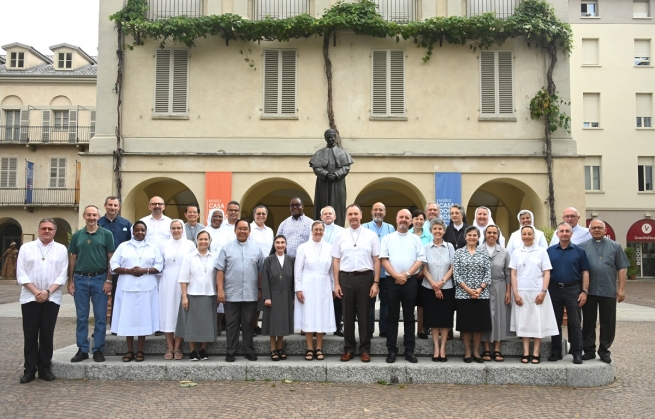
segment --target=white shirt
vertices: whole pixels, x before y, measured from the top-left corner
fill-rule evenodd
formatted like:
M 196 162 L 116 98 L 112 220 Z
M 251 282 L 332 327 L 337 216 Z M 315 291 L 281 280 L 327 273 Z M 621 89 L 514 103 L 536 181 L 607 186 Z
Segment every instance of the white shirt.
M 151 214 L 141 219 L 147 226 L 146 238 L 145 239 L 149 244 L 153 244 L 157 248 L 171 237 L 170 230 L 170 226 L 172 219 L 162 214 L 159 220 L 156 220 Z
M 340 270 L 346 272 L 360 272 L 374 270 L 374 263 L 373 258 L 379 256 L 380 250 L 380 243 L 376 234 L 371 230 L 361 226 L 355 230 L 351 228 L 344 229 L 336 238 L 331 253 L 332 257 L 340 259 Z
M 518 290 L 536 291 L 540 291 L 544 289 L 543 278 L 543 272 L 547 270 L 551 270 L 552 266 L 548 255 L 546 249 L 540 247 L 535 245 L 528 247 L 523 246 L 513 251 L 510 262 L 509 267 L 517 271 L 517 284 Z
M 577 225 L 572 228 L 572 232 L 571 243 L 579 245 L 593 238 L 590 233 L 588 228 L 580 226 L 581 225 Z M 550 246 L 555 245 L 559 243 L 559 239 L 556 233 L 554 233 L 551 239 Z
M 38 238 L 37 240 L 23 244 L 20 249 L 17 261 L 17 282 L 22 285 L 32 283 L 38 290 L 46 290 L 53 284 L 58 284 L 60 287 L 50 296 L 49 300 L 61 306 L 62 296 L 61 286 L 65 284 L 67 279 L 68 259 L 67 247 L 54 241 L 45 246 Z M 23 286 L 20 295 L 20 304 L 36 301 L 35 296 Z
M 180 270 L 179 283 L 187 283 L 187 295 L 197 295 L 211 296 L 216 295 L 216 288 L 214 267 L 215 257 L 210 251 L 203 257 L 197 249 L 185 257 Z
M 344 228 L 338 225 L 336 225 L 333 221 L 333 223 L 329 225 L 325 225 L 324 235 L 322 240 L 331 244 L 335 242 L 336 237 L 344 230 Z
M 250 234 L 249 239 L 259 246 L 262 252 L 265 257 L 269 255 L 271 251 L 273 245 L 274 239 L 274 235 L 273 230 L 265 225 L 260 229 L 255 222 L 251 222 L 251 230 Z
M 162 255 L 159 249 L 145 240 L 139 242 L 133 238 L 129 241 L 120 244 L 114 253 L 110 261 L 111 270 L 115 273 L 116 269 L 121 268 L 125 268 L 129 269 L 134 267 L 149 268 L 155 268 L 158 272 L 162 272 L 164 264 Z M 157 286 L 158 278 L 158 274 L 150 273 L 138 277 L 128 274 L 120 274 L 118 287 L 122 290 L 129 292 L 143 292 L 151 290 Z
M 229 229 L 223 230 L 220 227 L 216 229 L 209 226 L 203 230 L 209 232 L 211 238 L 211 242 L 209 251 L 215 255 L 218 255 L 223 246 L 232 241 L 236 239 L 236 235 L 232 229 L 231 233 Z
M 382 238 L 379 257 L 388 259 L 390 264 L 397 273 L 408 272 L 417 260 L 423 263 L 427 262 L 425 253 L 421 239 L 413 233 L 401 233 L 397 231 Z M 416 275 L 416 272 L 411 273 Z
M 521 235 L 521 228 L 511 234 L 510 238 L 508 242 L 506 250 L 509 255 L 512 255 L 514 250 L 523 246 L 523 243 Z M 534 244 L 547 250 L 548 246 L 547 241 L 543 232 L 534 228 Z

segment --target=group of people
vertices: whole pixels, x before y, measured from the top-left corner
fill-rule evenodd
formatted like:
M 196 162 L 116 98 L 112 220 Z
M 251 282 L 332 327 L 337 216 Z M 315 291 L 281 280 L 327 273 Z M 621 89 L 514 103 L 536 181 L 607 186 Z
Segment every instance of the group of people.
M 48 381 L 55 379 L 50 368 L 53 334 L 64 284 L 74 298 L 77 317 L 76 338 L 78 350 L 71 362 L 82 362 L 92 354 L 94 362 L 102 362 L 108 319 L 112 333 L 126 337 L 127 351 L 121 360 L 143 362 L 146 336 L 160 331 L 167 341 L 166 360 L 183 360 L 181 341 L 189 342 L 191 361 L 208 359 L 207 344 L 215 341 L 224 319 L 227 342 L 227 363 L 235 361 L 240 330 L 246 359 L 257 360 L 253 345 L 254 334 L 270 335 L 270 357 L 273 361 L 286 360 L 283 338 L 300 329 L 307 339 L 306 360 L 324 359 L 323 338 L 327 332 L 345 337 L 341 361 L 350 361 L 358 350 L 362 362 L 369 362 L 376 298 L 380 298 L 379 335 L 387 338 L 388 363 L 395 362 L 398 351 L 397 336 L 402 303 L 404 359 L 416 364 L 414 307 L 418 305 L 418 336 L 427 338 L 426 329 L 431 329 L 435 362 L 447 362 L 446 341 L 452 337 L 454 311 L 466 350 L 464 362 L 503 361 L 499 343 L 513 333 L 523 338 L 523 363 L 539 363 L 540 339 L 553 335 L 553 352 L 548 360 L 561 359 L 561 328 L 564 306 L 568 313 L 569 338 L 575 363 L 595 357 L 595 323 L 600 310 L 600 344 L 597 351 L 602 361 L 611 362 L 609 348 L 614 337 L 616 303 L 625 298 L 625 270 L 629 264 L 620 246 L 605 237 L 604 222 L 595 219 L 588 230 L 578 225 L 579 213 L 568 207 L 548 250 L 543 233 L 536 229 L 531 211 L 521 211 L 518 216 L 522 228 L 511 235 L 506 250 L 504 237 L 485 206 L 475 210 L 475 222 L 469 227 L 462 206 L 452 205 L 449 225 L 439 218 L 439 206 L 431 202 L 424 211 L 399 210 L 395 227 L 383 221 L 387 211 L 383 203 L 373 204 L 371 223 L 362 224 L 362 210 L 356 203 L 346 207 L 346 228 L 338 226 L 334 207 L 322 207 L 318 221 L 304 215 L 302 199 L 295 197 L 290 201 L 290 217 L 282 222 L 276 234 L 265 223 L 269 212 L 262 204 L 254 209 L 252 222 L 242 218 L 239 202 L 230 201 L 225 209 L 212 209 L 207 216 L 207 226 L 200 224 L 199 206 L 191 205 L 185 208 L 185 221 L 164 216 L 165 201 L 156 195 L 149 200 L 150 214 L 133 224 L 119 215 L 121 201 L 112 195 L 105 200 L 105 215 L 100 217 L 98 207 L 89 204 L 83 211 L 85 226 L 73 234 L 68 248 L 53 241 L 57 226 L 51 218 L 40 221 L 37 240 L 24 244 L 17 258 L 17 280 L 23 286 L 21 297 L 25 343 L 25 365 L 21 383 L 31 382 L 36 375 Z M 93 345 L 88 340 L 90 302 L 94 311 Z M 106 315 L 108 298 L 112 299 L 111 316 Z M 579 326 L 581 311 L 584 315 L 584 327 Z M 533 352 L 529 352 L 530 338 L 534 339 Z M 354 337 L 357 322 L 360 342 Z

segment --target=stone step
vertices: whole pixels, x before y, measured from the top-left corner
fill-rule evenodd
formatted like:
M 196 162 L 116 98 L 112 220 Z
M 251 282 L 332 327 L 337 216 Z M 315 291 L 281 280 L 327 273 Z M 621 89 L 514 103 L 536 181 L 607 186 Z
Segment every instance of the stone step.
M 299 356 L 291 356 L 288 360 L 275 362 L 266 357 L 261 357 L 255 362 L 248 361 L 240 356 L 232 363 L 225 362 L 223 356 L 212 356 L 210 360 L 191 362 L 187 359 L 179 361 L 165 361 L 159 356 L 147 356 L 144 362 L 123 363 L 119 356 L 108 356 L 104 363 L 95 363 L 91 359 L 78 363 L 71 363 L 70 359 L 78 349 L 73 345 L 55 351 L 52 367 L 54 374 L 61 379 L 122 380 L 190 380 L 194 381 L 217 380 L 232 381 L 255 380 L 349 383 L 416 384 L 421 383 L 523 385 L 585 387 L 603 386 L 614 381 L 614 366 L 595 360 L 587 361 L 580 365 L 574 365 L 569 354 L 560 362 L 548 362 L 543 359 L 540 365 L 523 365 L 516 357 L 508 357 L 504 363 L 490 362 L 465 364 L 461 357 L 450 356 L 448 363 L 432 362 L 429 357 L 420 357 L 418 364 L 411 364 L 401 357 L 393 364 L 387 364 L 383 356 L 373 357 L 370 363 L 363 363 L 357 358 L 345 363 L 336 356 L 329 356 L 323 361 L 305 361 Z
M 285 351 L 290 355 L 304 355 L 306 351 L 306 341 L 305 336 L 295 334 L 284 338 L 285 344 Z M 105 345 L 105 355 L 122 355 L 127 351 L 126 338 L 112 335 L 107 335 Z M 148 355 L 163 355 L 167 349 L 165 336 L 147 336 L 144 351 Z M 322 350 L 326 354 L 334 355 L 343 353 L 344 338 L 330 334 L 324 337 Z M 522 356 L 522 343 L 519 338 L 513 337 L 501 343 L 501 352 L 508 356 Z M 416 356 L 427 356 L 432 357 L 434 348 L 431 334 L 428 339 L 416 339 L 415 352 Z M 447 342 L 446 349 L 448 355 L 459 356 L 465 354 L 463 341 L 459 339 L 459 333 L 455 332 L 454 338 Z M 225 333 L 222 333 L 213 344 L 208 345 L 207 353 L 211 355 L 226 355 L 227 347 Z M 268 336 L 255 336 L 254 341 L 255 354 L 267 356 L 270 352 L 270 341 Z M 371 356 L 387 355 L 386 338 L 374 337 L 371 343 Z M 547 358 L 551 352 L 551 346 L 550 337 L 542 340 L 540 353 L 543 358 Z M 403 337 L 401 333 L 398 338 L 398 350 L 399 354 L 404 354 Z M 190 351 L 186 341 L 182 346 L 182 350 L 187 356 Z M 243 347 L 240 339 L 237 354 L 243 354 Z M 566 349 L 566 339 L 562 347 Z

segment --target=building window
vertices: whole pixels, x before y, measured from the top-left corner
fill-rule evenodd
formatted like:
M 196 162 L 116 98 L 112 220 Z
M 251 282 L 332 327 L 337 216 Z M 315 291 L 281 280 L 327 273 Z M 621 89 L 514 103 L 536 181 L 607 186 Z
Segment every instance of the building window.
M 650 47 L 651 41 L 648 39 L 634 39 L 634 46 L 635 66 L 650 66 Z
M 146 18 L 149 20 L 165 19 L 165 18 L 181 16 L 194 17 L 199 17 L 204 15 L 204 9 L 203 11 L 204 1 L 202 0 L 147 0 L 148 9 L 147 7 Z
M 653 157 L 638 157 L 638 190 L 641 192 L 653 191 Z
M 377 6 L 377 12 L 381 15 L 384 20 L 399 23 L 408 23 L 411 21 L 417 20 L 417 0 L 372 0 Z
M 263 96 L 264 100 L 263 109 L 263 114 L 273 116 L 292 116 L 296 115 L 296 93 L 297 55 L 296 50 L 265 49 L 264 54 L 264 91 Z
M 253 20 L 261 20 L 266 18 L 279 19 L 284 19 L 294 17 L 303 14 L 309 14 L 309 0 L 253 0 L 252 4 L 253 8 Z
M 600 179 L 601 159 L 600 157 L 587 157 L 585 161 L 585 191 L 600 191 L 601 189 Z
M 10 68 L 24 68 L 24 52 L 11 52 L 10 55 Z
M 599 48 L 599 39 L 582 39 L 582 65 L 599 65 L 599 56 L 598 52 Z
M 513 55 L 512 51 L 482 51 L 480 54 L 480 110 L 481 116 L 500 117 L 513 116 L 514 112 L 513 93 Z
M 10 141 L 18 141 L 20 137 L 20 110 L 5 110 L 4 137 L 0 138 L 3 140 Z
M 58 53 L 58 68 L 61 69 L 72 69 L 72 53 Z
M 188 95 L 189 51 L 185 49 L 158 49 L 156 52 L 156 58 L 154 114 L 178 115 L 186 115 L 188 112 Z
M 67 129 L 69 125 L 69 111 L 67 110 L 55 110 L 54 112 L 53 110 L 54 118 L 54 129 Z
M 652 94 L 636 94 L 636 128 L 652 128 Z
M 581 3 L 581 17 L 599 17 L 598 10 L 598 1 L 594 0 L 582 0 Z
M 7 157 L 2 157 L 0 164 L 0 188 L 17 188 L 17 158 Z
M 650 13 L 649 0 L 633 0 L 633 18 L 646 18 L 650 17 Z
M 51 158 L 50 167 L 50 188 L 65 188 L 66 184 L 66 158 Z
M 371 116 L 376 117 L 405 117 L 405 54 L 404 50 L 374 50 L 372 54 L 372 83 Z
M 596 93 L 583 93 L 583 128 L 599 128 L 599 121 L 600 107 L 599 109 L 600 94 Z

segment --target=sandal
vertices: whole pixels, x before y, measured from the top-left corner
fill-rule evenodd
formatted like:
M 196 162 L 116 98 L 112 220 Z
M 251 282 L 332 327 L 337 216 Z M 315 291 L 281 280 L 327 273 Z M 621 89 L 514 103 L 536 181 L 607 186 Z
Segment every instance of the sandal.
M 164 356 L 165 361 L 166 360 L 172 360 L 174 357 L 174 352 L 171 350 L 167 350 Z
M 530 362 L 531 358 L 531 356 L 529 355 L 525 355 L 521 356 L 521 363 L 526 364 Z
M 309 349 L 306 352 L 305 356 L 305 360 L 310 361 L 314 359 L 314 351 Z
M 130 351 L 129 351 L 123 356 L 122 361 L 123 362 L 129 362 L 133 360 L 134 358 L 134 352 Z
M 145 357 L 143 352 L 141 351 L 137 351 L 136 354 L 135 360 L 136 362 L 140 362 L 144 361 Z
M 287 355 L 282 348 L 277 350 L 279 357 L 280 360 L 285 360 L 287 359 Z
M 315 356 L 317 360 L 324 360 L 325 358 L 324 354 L 323 354 L 321 349 L 316 349 L 315 352 Z
M 483 361 L 488 362 L 489 362 L 493 359 L 491 359 L 491 355 L 490 351 L 487 351 L 485 350 L 482 355 L 482 357 Z
M 504 357 L 500 351 L 494 351 L 493 356 L 493 360 L 496 362 L 502 362 L 504 361 Z
M 280 359 L 277 351 L 275 350 L 271 350 L 270 353 L 270 357 L 272 361 L 279 361 L 279 359 Z
M 174 360 L 182 360 L 184 357 L 183 352 L 180 350 L 175 350 L 174 353 Z
M 540 355 L 536 356 L 534 354 L 531 358 L 531 363 L 534 364 L 539 364 L 540 362 Z

